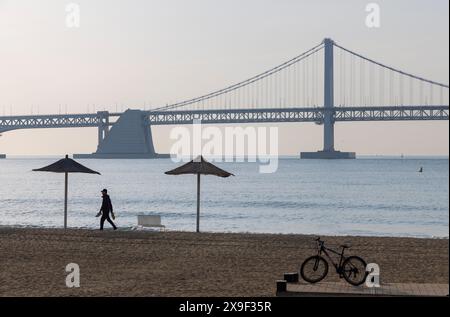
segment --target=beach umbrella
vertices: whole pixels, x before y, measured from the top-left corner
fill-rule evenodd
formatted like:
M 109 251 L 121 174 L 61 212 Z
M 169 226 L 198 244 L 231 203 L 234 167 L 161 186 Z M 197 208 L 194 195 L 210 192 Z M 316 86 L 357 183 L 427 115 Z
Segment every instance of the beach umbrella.
M 101 175 L 100 173 L 90 169 L 80 164 L 66 155 L 65 158 L 45 167 L 37 169 L 33 169 L 33 171 L 43 172 L 64 173 L 65 175 L 65 192 L 64 215 L 64 229 L 68 228 L 67 227 L 67 213 L 68 191 L 68 173 L 79 173 L 96 174 Z
M 170 175 L 180 175 L 193 174 L 197 175 L 197 226 L 196 231 L 200 233 L 200 181 L 201 175 L 214 175 L 219 177 L 226 178 L 234 175 L 226 171 L 221 169 L 214 165 L 206 161 L 203 157 L 204 156 L 200 156 L 190 162 L 175 169 L 164 173 Z

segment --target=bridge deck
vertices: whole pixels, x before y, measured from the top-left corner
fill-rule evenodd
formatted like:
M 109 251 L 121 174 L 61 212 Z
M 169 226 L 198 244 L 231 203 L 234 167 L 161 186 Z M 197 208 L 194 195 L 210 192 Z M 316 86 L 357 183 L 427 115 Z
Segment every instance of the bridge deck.
M 261 109 L 236 109 L 181 111 L 142 111 L 143 117 L 148 125 L 174 125 L 191 124 L 196 120 L 201 120 L 203 124 L 227 124 L 297 122 L 313 122 L 321 124 L 324 122 L 325 113 L 330 110 L 323 108 L 263 108 Z M 334 107 L 332 111 L 334 122 L 365 121 L 402 121 L 425 120 L 449 120 L 449 105 L 435 105 L 434 106 L 362 107 Z M 52 128 L 97 127 L 101 129 L 114 125 L 108 118 L 124 114 L 101 112 L 95 114 L 44 115 L 28 116 L 0 116 L 0 133 L 13 130 L 22 129 Z
M 324 296 L 331 297 L 342 296 L 382 296 L 386 297 L 399 296 L 413 296 L 440 297 L 449 295 L 449 284 L 421 284 L 407 283 L 383 284 L 377 288 L 369 288 L 365 286 L 355 287 L 343 282 L 327 282 L 315 284 L 308 284 L 304 282 L 298 283 L 287 283 L 287 288 L 286 292 L 280 292 L 276 295 L 281 297 Z

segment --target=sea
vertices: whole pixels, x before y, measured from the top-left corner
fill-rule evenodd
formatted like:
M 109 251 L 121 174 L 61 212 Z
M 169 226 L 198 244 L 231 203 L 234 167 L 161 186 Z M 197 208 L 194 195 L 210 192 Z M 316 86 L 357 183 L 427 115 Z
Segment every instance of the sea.
M 279 159 L 277 172 L 269 174 L 260 174 L 260 164 L 249 162 L 215 163 L 220 167 L 236 175 L 228 178 L 201 176 L 201 230 L 207 232 L 265 233 L 286 234 L 413 237 L 428 238 L 449 238 L 449 158 L 416 157 L 412 158 L 365 157 L 354 160 L 304 160 L 286 157 Z M 69 174 L 68 226 L 74 228 L 98 228 L 99 219 L 95 217 L 101 205 L 101 190 L 107 187 L 113 203 L 117 225 L 124 230 L 137 229 L 137 215 L 159 215 L 168 231 L 195 231 L 196 222 L 197 178 L 193 175 L 170 176 L 163 173 L 180 165 L 169 159 L 153 160 L 80 160 L 86 167 L 99 171 L 102 175 Z M 56 161 L 57 157 L 13 157 L 0 160 L 0 226 L 59 228 L 63 226 L 64 194 L 64 175 L 31 171 Z

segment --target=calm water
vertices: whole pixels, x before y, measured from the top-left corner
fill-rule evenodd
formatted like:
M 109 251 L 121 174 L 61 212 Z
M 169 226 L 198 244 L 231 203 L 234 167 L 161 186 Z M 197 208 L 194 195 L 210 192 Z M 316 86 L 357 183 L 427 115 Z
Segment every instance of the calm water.
M 217 164 L 237 176 L 225 179 L 210 176 L 202 178 L 202 229 L 206 231 L 322 234 L 335 235 L 372 235 L 434 237 L 449 237 L 449 159 L 361 159 L 353 161 L 317 161 L 290 159 L 281 159 L 277 174 L 258 174 L 258 165 L 251 163 Z M 177 166 L 169 160 L 89 160 L 80 162 L 101 172 L 103 176 L 71 174 L 69 181 L 69 226 L 96 228 L 98 219 L 94 217 L 101 203 L 100 190 L 105 187 L 109 189 L 116 212 L 118 226 L 131 227 L 137 224 L 136 215 L 141 213 L 158 214 L 169 230 L 182 230 L 193 231 L 195 227 L 196 180 L 194 176 L 167 176 L 162 173 Z M 53 162 L 56 158 L 36 159 L 0 159 L 0 225 L 60 227 L 63 223 L 63 175 L 31 172 L 31 168 L 38 168 Z M 420 166 L 424 167 L 424 174 L 417 173 Z

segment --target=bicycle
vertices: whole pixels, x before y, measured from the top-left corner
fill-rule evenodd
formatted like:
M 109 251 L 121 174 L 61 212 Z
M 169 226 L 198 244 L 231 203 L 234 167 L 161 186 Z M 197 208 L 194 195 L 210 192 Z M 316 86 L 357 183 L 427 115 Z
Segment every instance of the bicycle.
M 325 247 L 325 242 L 320 239 L 320 237 L 315 240 L 318 244 L 318 254 L 310 257 L 305 260 L 301 266 L 300 273 L 303 279 L 308 282 L 313 284 L 322 281 L 327 275 L 329 266 L 327 260 L 321 255 L 324 254 L 329 259 L 335 268 L 337 273 L 341 279 L 343 278 L 350 284 L 354 286 L 362 285 L 366 280 L 368 273 L 366 270 L 367 264 L 363 259 L 357 256 L 352 256 L 346 257 L 344 254 L 345 250 L 351 248 L 347 245 L 341 245 L 342 251 L 338 252 L 332 249 Z M 334 262 L 333 258 L 330 256 L 329 252 L 339 256 L 339 263 Z

